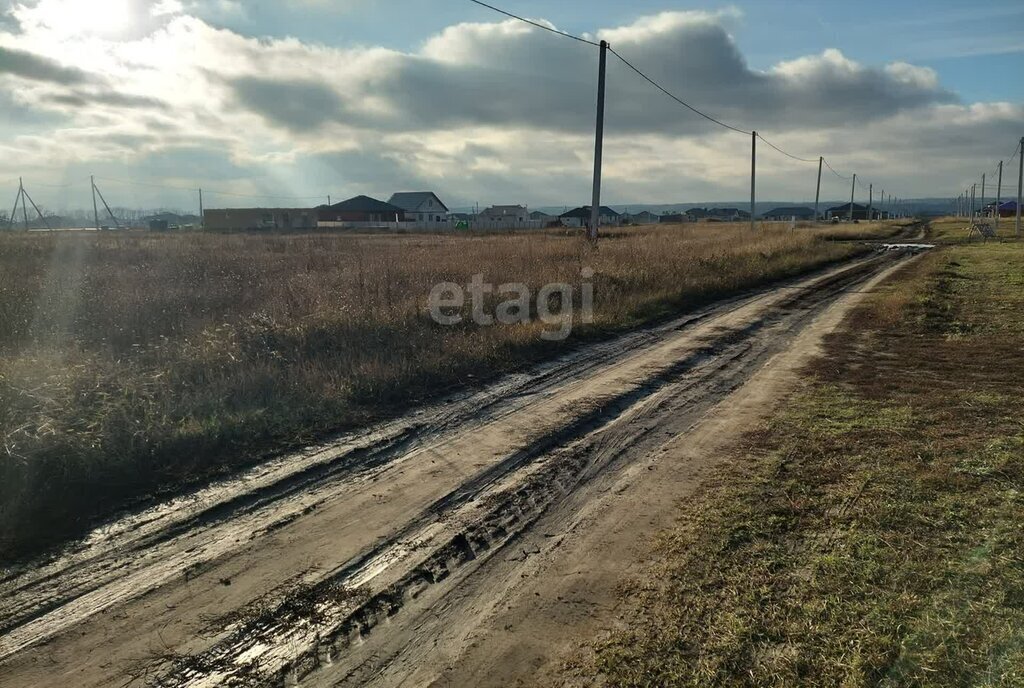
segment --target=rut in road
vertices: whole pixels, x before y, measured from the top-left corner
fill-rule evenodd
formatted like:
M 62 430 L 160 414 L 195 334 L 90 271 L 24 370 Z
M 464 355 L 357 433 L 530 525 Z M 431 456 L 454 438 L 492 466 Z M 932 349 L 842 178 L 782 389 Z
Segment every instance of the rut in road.
M 426 591 L 449 584 L 455 571 L 465 577 L 525 531 L 549 510 L 563 507 L 568 496 L 581 493 L 592 479 L 620 468 L 661 443 L 665 434 L 683 433 L 793 339 L 802 327 L 842 294 L 904 257 L 890 252 L 853 265 L 812 282 L 810 288 L 794 288 L 753 321 L 714 330 L 690 354 L 654 372 L 634 386 L 593 401 L 587 409 L 562 426 L 544 434 L 433 502 L 417 517 L 302 594 L 233 627 L 228 635 L 204 652 L 159 664 L 162 686 L 209 686 L 235 683 L 285 685 L 329 675 L 328 684 L 347 681 L 358 684 L 381 669 L 402 647 L 367 652 L 362 648 L 429 611 L 416 603 Z

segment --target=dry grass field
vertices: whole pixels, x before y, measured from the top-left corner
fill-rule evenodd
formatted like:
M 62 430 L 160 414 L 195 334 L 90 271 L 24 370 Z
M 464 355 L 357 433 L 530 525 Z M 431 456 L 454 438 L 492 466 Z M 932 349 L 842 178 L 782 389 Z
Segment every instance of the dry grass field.
M 81 531 L 96 519 L 131 502 L 211 477 L 279 451 L 398 412 L 418 400 L 507 371 L 563 350 L 566 345 L 600 337 L 849 256 L 864 248 L 827 242 L 811 233 L 720 226 L 658 227 L 609 231 L 596 251 L 576 236 L 550 232 L 479 236 L 229 235 L 75 234 L 0 235 L 0 560 L 13 558 Z M 551 281 L 579 284 L 582 268 L 594 269 L 595 319 L 591 325 L 577 325 L 568 344 L 541 340 L 541 324 L 441 327 L 427 317 L 427 295 L 442 280 L 466 284 L 476 272 L 492 283 L 525 282 L 534 290 Z

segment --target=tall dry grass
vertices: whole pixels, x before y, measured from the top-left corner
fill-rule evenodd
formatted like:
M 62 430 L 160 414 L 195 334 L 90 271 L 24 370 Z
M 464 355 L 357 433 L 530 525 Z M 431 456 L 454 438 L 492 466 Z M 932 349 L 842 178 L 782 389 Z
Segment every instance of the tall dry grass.
M 0 559 L 28 552 L 80 531 L 96 518 L 132 500 L 209 477 L 334 431 L 363 424 L 435 394 L 555 354 L 568 344 L 542 341 L 540 324 L 440 327 L 427 316 L 427 295 L 442 280 L 466 284 L 475 272 L 491 283 L 524 282 L 535 291 L 548 281 L 579 284 L 582 267 L 595 269 L 595 323 L 575 328 L 570 343 L 598 337 L 847 256 L 858 249 L 827 243 L 805 233 L 768 230 L 752 235 L 745 227 L 660 227 L 615 231 L 595 250 L 575 236 L 546 232 L 489 236 L 217 235 L 4 235 L 0 242 Z

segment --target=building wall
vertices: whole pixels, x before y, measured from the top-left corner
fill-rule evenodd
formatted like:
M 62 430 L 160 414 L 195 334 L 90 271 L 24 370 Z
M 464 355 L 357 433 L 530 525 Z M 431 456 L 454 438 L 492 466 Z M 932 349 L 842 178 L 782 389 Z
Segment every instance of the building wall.
M 230 209 L 205 209 L 203 215 L 204 230 L 290 230 L 315 229 L 317 225 L 317 216 L 315 210 L 306 208 L 234 208 Z

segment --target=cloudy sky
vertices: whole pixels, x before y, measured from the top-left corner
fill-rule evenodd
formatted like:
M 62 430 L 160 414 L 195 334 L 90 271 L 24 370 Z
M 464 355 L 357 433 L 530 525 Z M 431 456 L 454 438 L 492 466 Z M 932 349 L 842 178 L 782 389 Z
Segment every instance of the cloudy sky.
M 508 19 L 462 0 L 0 0 L 0 186 L 14 199 L 18 175 L 37 201 L 54 210 L 91 206 L 88 177 L 93 173 L 113 206 L 190 208 L 196 205 L 194 187 L 203 187 L 207 207 L 247 205 L 307 205 L 362 193 L 385 198 L 397 190 L 435 189 L 451 207 L 498 203 L 560 206 L 587 203 L 592 162 L 597 49 Z M 607 39 L 613 48 L 681 98 L 741 129 L 756 129 L 772 142 L 805 158 L 825 155 L 835 168 L 907 197 L 949 195 L 1010 154 L 1024 130 L 1024 5 L 1019 0 L 880 2 L 788 2 L 686 3 L 675 0 L 494 0 L 506 9 L 593 40 Z M 702 120 L 665 97 L 612 57 L 609 65 L 604 197 L 610 204 L 696 202 L 748 197 L 750 139 Z M 812 200 L 817 166 L 790 160 L 761 145 L 758 197 L 791 201 Z M 848 183 L 826 173 L 823 194 L 828 199 L 848 195 Z

